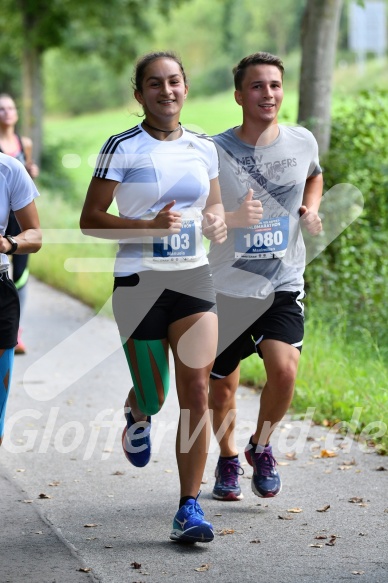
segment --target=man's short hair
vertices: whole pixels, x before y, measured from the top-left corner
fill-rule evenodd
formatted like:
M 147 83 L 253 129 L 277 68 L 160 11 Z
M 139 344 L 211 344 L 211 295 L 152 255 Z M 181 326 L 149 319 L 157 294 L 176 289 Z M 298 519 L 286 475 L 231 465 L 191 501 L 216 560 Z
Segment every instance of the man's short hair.
M 276 56 L 266 52 L 257 52 L 245 57 L 233 68 L 234 82 L 236 90 L 241 90 L 242 84 L 244 78 L 248 67 L 254 65 L 259 65 L 263 64 L 268 65 L 272 65 L 277 67 L 281 73 L 282 80 L 283 80 L 284 68 L 283 63 L 280 58 Z

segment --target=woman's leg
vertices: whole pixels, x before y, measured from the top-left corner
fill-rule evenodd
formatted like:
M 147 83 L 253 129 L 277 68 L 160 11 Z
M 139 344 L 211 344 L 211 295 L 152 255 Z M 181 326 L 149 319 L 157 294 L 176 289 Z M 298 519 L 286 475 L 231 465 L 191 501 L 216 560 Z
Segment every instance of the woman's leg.
M 174 356 L 175 364 L 177 393 L 181 412 L 178 428 L 176 444 L 176 452 L 181 488 L 181 498 L 190 496 L 196 498 L 199 491 L 206 462 L 211 431 L 208 407 L 208 386 L 210 373 L 216 353 L 217 343 L 217 315 L 211 312 L 202 312 L 178 320 L 169 326 L 168 338 Z
M 143 467 L 148 464 L 151 456 L 151 441 L 150 437 L 151 425 L 151 416 L 157 413 L 162 406 L 168 391 L 169 384 L 168 345 L 167 340 L 141 340 L 129 338 L 123 345 L 134 384 L 126 399 L 124 411 L 127 422 L 122 435 L 122 443 L 125 454 L 129 462 L 138 467 Z
M 156 340 L 138 340 L 129 338 L 123 345 L 127 360 L 131 373 L 134 385 L 129 391 L 125 406 L 130 408 L 133 417 L 135 421 L 142 421 L 146 420 L 147 416 L 155 414 L 160 410 L 166 398 L 169 386 L 168 343 L 166 339 Z
M 14 348 L 9 349 L 0 349 L 0 446 L 3 440 L 6 406 L 10 388 L 14 357 Z
M 28 263 L 29 257 L 28 253 L 21 255 L 12 255 L 12 278 L 18 292 L 20 305 L 20 325 L 22 326 L 26 302 L 27 290 L 27 286 L 29 275 Z M 21 230 L 13 211 L 11 211 L 7 228 L 6 229 L 6 234 L 13 236 L 20 234 Z M 21 328 L 19 328 L 18 335 L 18 341 L 15 350 L 15 354 L 24 354 L 26 350 L 25 346 L 21 339 Z

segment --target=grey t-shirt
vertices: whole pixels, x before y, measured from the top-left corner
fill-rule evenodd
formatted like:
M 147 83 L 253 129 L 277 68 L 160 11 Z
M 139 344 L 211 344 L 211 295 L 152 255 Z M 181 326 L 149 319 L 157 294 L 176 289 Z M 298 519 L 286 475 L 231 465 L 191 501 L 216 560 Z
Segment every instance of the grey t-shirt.
M 299 210 L 302 204 L 306 179 L 322 172 L 319 164 L 317 143 L 312 133 L 303 127 L 279 126 L 279 135 L 270 145 L 261 147 L 249 145 L 237 138 L 233 128 L 214 136 L 220 159 L 220 181 L 223 204 L 227 212 L 235 211 L 244 200 L 250 187 L 254 190 L 254 199 L 259 199 L 263 206 L 263 218 L 257 225 L 243 229 L 229 229 L 227 241 L 221 245 L 211 244 L 209 258 L 216 291 L 229 296 L 265 298 L 274 291 L 302 291 L 304 286 L 305 248 L 299 224 Z

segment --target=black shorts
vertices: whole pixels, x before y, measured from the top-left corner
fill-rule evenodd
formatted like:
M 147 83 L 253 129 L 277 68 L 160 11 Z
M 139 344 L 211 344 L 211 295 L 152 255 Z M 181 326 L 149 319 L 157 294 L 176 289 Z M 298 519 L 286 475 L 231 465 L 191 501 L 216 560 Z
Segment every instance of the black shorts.
M 114 282 L 113 305 L 114 316 L 121 336 L 125 338 L 132 338 L 140 340 L 153 340 L 167 338 L 169 325 L 180 319 L 197 313 L 208 312 L 216 312 L 216 300 L 212 278 L 208 264 L 197 268 L 173 272 L 161 271 L 147 271 L 124 277 L 116 277 Z
M 27 283 L 27 279 L 25 277 L 25 282 L 22 286 L 18 285 L 19 280 L 21 279 L 26 269 L 28 264 L 29 254 L 18 254 L 16 255 L 12 255 L 12 278 L 15 283 L 18 287 L 20 289 Z M 5 234 L 8 235 L 15 236 L 21 233 L 21 230 L 13 211 L 10 211 L 9 219 Z
M 279 340 L 295 347 L 301 352 L 303 342 L 304 330 L 304 310 L 301 301 L 305 293 L 281 291 L 273 294 L 264 300 L 253 298 L 239 298 L 229 297 L 221 294 L 217 294 L 217 306 L 219 326 L 219 342 L 217 356 L 210 377 L 214 379 L 226 377 L 235 370 L 241 361 L 256 352 L 262 357 L 260 342 L 266 339 Z
M 5 349 L 14 348 L 17 343 L 17 337 L 19 325 L 20 311 L 19 295 L 13 282 L 9 279 L 8 272 L 2 272 L 0 275 L 0 349 Z

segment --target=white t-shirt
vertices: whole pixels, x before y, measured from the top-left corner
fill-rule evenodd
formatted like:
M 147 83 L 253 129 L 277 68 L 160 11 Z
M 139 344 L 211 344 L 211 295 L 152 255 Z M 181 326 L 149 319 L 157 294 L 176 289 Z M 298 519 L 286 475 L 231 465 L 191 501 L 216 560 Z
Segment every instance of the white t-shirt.
M 172 209 L 182 213 L 183 225 L 180 234 L 162 238 L 146 237 L 134 237 L 119 242 L 119 249 L 116 257 L 115 276 L 125 276 L 149 269 L 160 270 L 189 269 L 203 265 L 208 262 L 202 240 L 202 211 L 206 205 L 210 187 L 210 181 L 218 176 L 219 165 L 217 151 L 213 140 L 207 136 L 192 132 L 182 127 L 182 136 L 172 141 L 162 141 L 152 138 L 140 124 L 107 140 L 101 150 L 93 176 L 99 178 L 111 179 L 120 183 L 116 189 L 115 195 L 120 217 L 151 219 L 169 202 L 177 200 Z
M 0 153 L 0 234 L 4 236 L 8 222 L 10 210 L 16 211 L 22 209 L 33 201 L 39 194 L 31 178 L 21 162 L 6 154 Z M 7 255 L 0 253 L 0 271 L 8 270 L 9 260 Z

